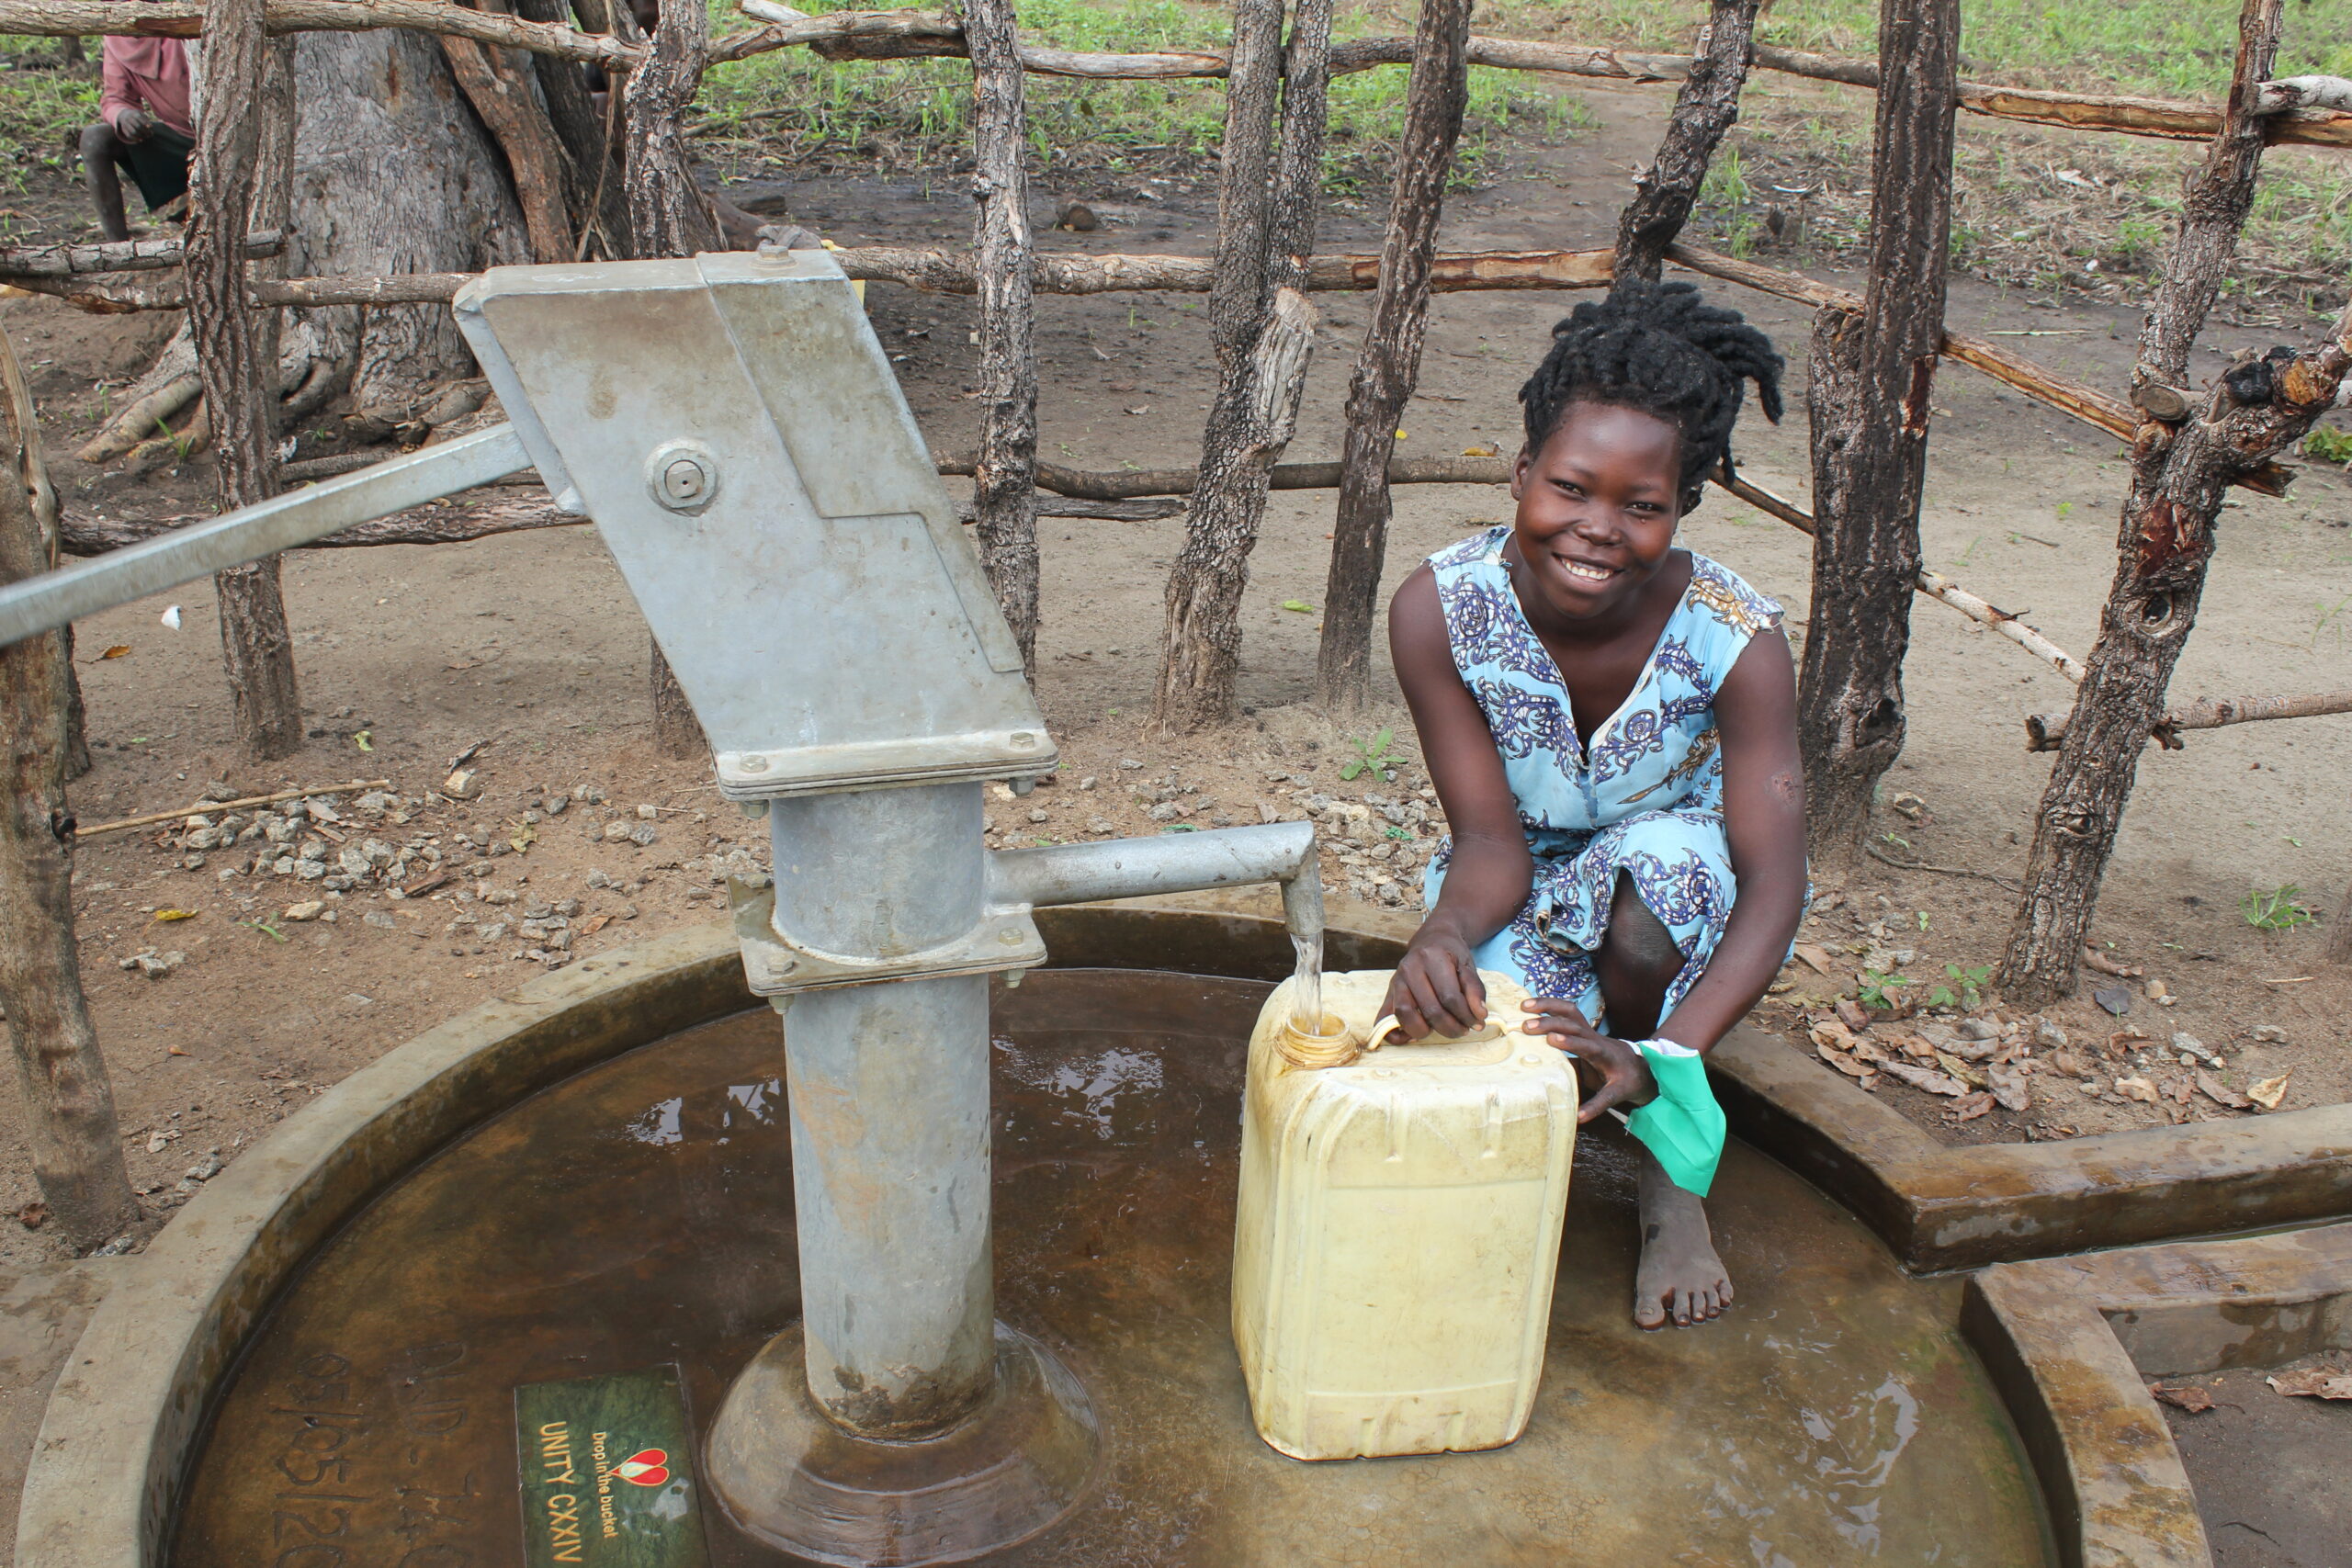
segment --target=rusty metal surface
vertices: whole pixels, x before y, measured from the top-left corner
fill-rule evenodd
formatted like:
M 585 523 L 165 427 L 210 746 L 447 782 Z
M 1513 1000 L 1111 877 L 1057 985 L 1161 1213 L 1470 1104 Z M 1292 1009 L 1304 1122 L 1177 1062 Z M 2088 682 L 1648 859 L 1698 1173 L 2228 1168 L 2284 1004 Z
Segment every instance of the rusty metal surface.
M 1575 1188 L 1544 1393 L 1527 1438 L 1494 1454 L 1310 1467 L 1276 1456 L 1253 1435 L 1225 1325 L 1241 1052 L 1265 986 L 1205 977 L 1060 969 L 996 995 L 994 1124 L 1000 1312 L 1052 1346 L 1088 1383 L 1107 1432 L 1106 1472 L 1093 1501 L 1064 1527 L 995 1561 L 1028 1564 L 1358 1562 L 1401 1555 L 1451 1562 L 1755 1560 L 2027 1564 L 2044 1561 L 2036 1502 L 1987 1381 L 1954 1336 L 1949 1284 L 1908 1280 L 1861 1227 L 1800 1180 L 1744 1147 L 1730 1152 L 1718 1227 L 1742 1296 L 1729 1318 L 1704 1332 L 1640 1335 L 1627 1320 L 1634 1244 L 1629 1144 L 1596 1135 Z M 520 1561 L 510 1392 L 516 1383 L 677 1363 L 695 1422 L 707 1424 L 729 1379 L 795 1311 L 794 1242 L 775 1021 L 764 1010 L 688 1031 L 579 1074 L 482 1126 L 403 1179 L 327 1244 L 287 1291 L 231 1378 L 189 1478 L 171 1559 L 185 1568 L 396 1563 L 432 1568 Z M 724 1566 L 782 1561 L 711 1517 L 712 1561 Z

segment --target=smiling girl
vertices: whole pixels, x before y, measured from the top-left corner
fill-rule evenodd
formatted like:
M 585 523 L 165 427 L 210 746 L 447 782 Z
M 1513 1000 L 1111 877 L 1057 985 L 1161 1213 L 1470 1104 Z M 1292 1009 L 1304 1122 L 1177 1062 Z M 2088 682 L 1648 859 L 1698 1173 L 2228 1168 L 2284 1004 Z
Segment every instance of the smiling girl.
M 1453 834 L 1428 873 L 1429 913 L 1399 966 L 1387 1001 L 1404 1038 L 1466 1032 L 1485 1020 L 1480 967 L 1510 975 L 1541 1000 L 1532 1029 L 1577 1056 L 1588 1089 L 1581 1121 L 1622 1104 L 1643 1147 L 1639 1194 L 1644 1244 L 1634 1314 L 1644 1328 L 1713 1319 L 1733 1297 L 1702 1205 L 1721 1147 L 1723 1119 L 1705 1086 L 1702 1057 L 1754 1006 L 1786 959 L 1805 897 L 1804 826 L 1792 663 L 1777 606 L 1724 567 L 1674 544 L 1678 519 L 1698 504 L 1706 477 L 1725 463 L 1746 379 L 1776 422 L 1782 360 L 1761 333 L 1683 284 L 1626 283 L 1558 325 L 1551 351 L 1521 390 L 1527 440 L 1514 468 L 1515 518 L 1431 556 L 1397 591 L 1389 616 L 1393 660 Z

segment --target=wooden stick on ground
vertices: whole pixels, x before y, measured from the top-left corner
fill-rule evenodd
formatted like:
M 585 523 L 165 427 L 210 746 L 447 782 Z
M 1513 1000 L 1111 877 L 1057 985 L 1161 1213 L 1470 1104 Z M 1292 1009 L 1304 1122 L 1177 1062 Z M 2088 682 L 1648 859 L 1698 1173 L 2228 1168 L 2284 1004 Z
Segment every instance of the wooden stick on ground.
M 975 214 L 982 418 L 974 488 L 976 534 L 984 570 L 1021 651 L 1025 671 L 1035 679 L 1040 592 L 1035 476 L 1037 436 L 1037 373 L 1034 351 L 1035 296 L 1024 161 L 1027 139 L 1024 91 L 1013 0 L 967 0 L 965 30 L 972 58 Z
M 68 728 L 67 658 L 62 636 L 52 632 L 0 648 L 0 1008 L 13 1049 L 35 1180 L 61 1232 L 76 1250 L 87 1251 L 124 1233 L 137 1218 L 108 1078 L 82 987 L 72 892 L 72 815 L 65 793 Z M 0 400 L 0 583 L 19 581 L 48 569 L 49 553 L 22 475 L 27 448 L 40 438 L 11 398 Z M 0 355 L 14 365 L 14 349 L 0 333 Z
M 361 790 L 390 788 L 390 779 L 374 779 L 282 790 L 269 794 L 221 801 L 199 801 L 182 808 L 146 814 L 75 829 L 78 840 L 184 819 L 189 816 L 271 805 L 292 799 L 346 794 Z
M 1342 468 L 1317 659 L 1318 693 L 1326 709 L 1360 709 L 1369 698 L 1372 630 L 1377 613 L 1391 504 L 1387 479 L 1399 421 L 1419 376 L 1427 320 L 1430 276 L 1443 195 L 1467 102 L 1467 70 L 1464 53 L 1473 0 L 1424 0 L 1419 17 L 1414 64 L 1392 181 L 1392 198 L 1380 269 L 1380 284 L 1348 392 Z

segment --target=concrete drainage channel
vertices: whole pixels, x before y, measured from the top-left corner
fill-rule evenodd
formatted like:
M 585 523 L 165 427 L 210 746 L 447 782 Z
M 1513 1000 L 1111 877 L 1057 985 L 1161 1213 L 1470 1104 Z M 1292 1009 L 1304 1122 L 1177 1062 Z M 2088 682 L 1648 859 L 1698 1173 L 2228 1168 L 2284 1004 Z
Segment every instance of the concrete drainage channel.
M 1983 1466 L 1996 1449 L 2040 1495 L 2050 1560 L 2065 1564 L 2199 1564 L 2211 1561 L 2185 1470 L 2141 1381 L 2346 1346 L 2352 1314 L 2352 1225 L 2054 1258 L 2177 1234 L 2288 1225 L 2346 1214 L 2352 1124 L 2339 1107 L 2227 1128 L 2165 1129 L 2052 1145 L 1944 1150 L 1880 1104 L 1753 1034 L 1719 1052 L 1721 1089 L 1741 1139 L 1843 1205 L 1914 1270 L 1996 1266 L 1898 1289 L 1968 1347 L 1993 1449 L 1935 1462 Z M 312 1267 L 371 1209 L 441 1156 L 492 1134 L 502 1114 L 658 1043 L 753 1007 L 733 933 L 715 925 L 590 959 L 426 1033 L 336 1086 L 208 1187 L 122 1274 L 93 1318 L 54 1393 L 25 1488 L 17 1561 L 62 1568 L 220 1561 L 225 1547 L 182 1518 L 211 1444 L 232 1440 L 222 1401 Z M 1036 913 L 1057 968 L 1200 976 L 1213 1013 L 1260 993 L 1216 991 L 1290 972 L 1290 941 L 1267 896 L 1197 896 Z M 1332 969 L 1386 967 L 1411 927 L 1390 911 L 1338 910 L 1326 933 Z M 1557 1429 L 1605 1418 L 1605 1394 L 1573 1375 L 1577 1333 L 1555 1319 Z M 1152 1438 L 1112 1402 L 1104 1446 L 1125 1463 Z M 1112 1111 L 1148 1122 L 1181 1086 L 1154 1079 Z M 1541 1453 L 1541 1422 L 1519 1453 L 1380 1465 L 1509 1466 Z M 1661 1368 L 1709 1352 L 1694 1335 L 1685 1348 L 1651 1336 Z M 1579 1180 L 1608 1181 L 1606 1146 L 1578 1156 Z M 1056 1562 L 1050 1534 L 1006 1561 Z M 1135 1246 L 1148 1267 L 1150 1238 L 1113 1236 L 1086 1246 Z M 1258 1459 L 1244 1424 L 1225 1453 Z M 1224 1238 L 1197 1233 L 1181 1245 L 1211 1255 Z M 1375 1472 L 1361 1466 L 1305 1469 L 1317 1477 Z M 503 1427 L 506 1413 L 484 1406 L 468 1417 Z M 1030 1255 L 1001 1242 L 1000 1271 Z M 1213 1368 L 1217 1346 L 1205 1331 L 1196 1351 Z M 1057 1534 L 1091 1528 L 1084 1506 Z M 1079 1370 L 1105 1375 L 1080 1346 Z M 737 1546 L 713 1561 L 755 1562 Z M 1785 1180 L 1762 1161 L 1753 1180 Z

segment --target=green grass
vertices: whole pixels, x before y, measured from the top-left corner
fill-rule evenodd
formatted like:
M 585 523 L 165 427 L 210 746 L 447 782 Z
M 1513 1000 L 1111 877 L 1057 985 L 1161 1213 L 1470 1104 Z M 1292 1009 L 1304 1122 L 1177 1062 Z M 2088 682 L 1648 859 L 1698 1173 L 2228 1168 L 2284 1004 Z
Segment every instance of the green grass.
M 2238 7 L 2225 0 L 1963 0 L 1962 68 L 1973 76 L 2018 84 L 2181 97 L 2218 97 L 2228 83 L 2235 51 Z M 1535 24 L 1575 42 L 1634 44 L 1653 50 L 1683 50 L 1704 13 L 1694 4 L 1659 5 L 1657 0 L 1565 0 L 1539 6 L 1525 0 L 1488 0 L 1477 25 L 1483 29 L 1517 32 Z M 1761 37 L 1783 47 L 1849 55 L 1874 54 L 1878 7 L 1874 0 L 1779 0 L 1761 24 Z M 2352 73 L 2352 0 L 2296 0 L 2286 8 L 2278 74 Z
M 81 128 L 96 118 L 100 92 L 95 65 L 96 41 L 88 45 L 93 63 L 85 69 L 27 69 L 26 64 L 55 59 L 59 41 L 49 38 L 0 37 L 0 145 L 11 154 L 0 161 L 0 192 L 21 191 L 30 165 L 40 164 L 62 168 L 72 163 L 72 141 Z M 14 233 L 15 219 L 0 214 L 0 234 Z
M 947 170 L 969 160 L 970 72 L 961 59 L 827 62 L 808 51 L 790 50 L 718 67 L 704 85 L 696 132 L 733 154 L 850 168 Z M 1026 82 L 1026 104 L 1035 161 L 1044 172 L 1076 166 L 1118 172 L 1184 166 L 1200 174 L 1221 141 L 1225 92 L 1221 81 L 1096 82 L 1031 75 Z M 1019 16 L 1024 35 L 1041 44 L 1088 51 L 1141 51 L 1218 48 L 1230 41 L 1230 11 L 1220 6 L 1165 0 L 1024 0 Z M 1580 105 L 1528 73 L 1481 69 L 1472 72 L 1469 106 L 1457 160 L 1457 182 L 1475 183 L 1492 166 L 1502 132 L 1518 128 L 1555 135 L 1590 123 Z M 1341 77 L 1331 84 L 1327 177 L 1339 190 L 1375 182 L 1401 127 L 1408 75 L 1403 69 L 1385 68 Z M 1400 31 L 1396 17 L 1351 5 L 1335 20 L 1336 38 Z M 738 31 L 742 18 L 714 5 L 714 23 Z M 873 6 L 809 0 L 812 13 Z

